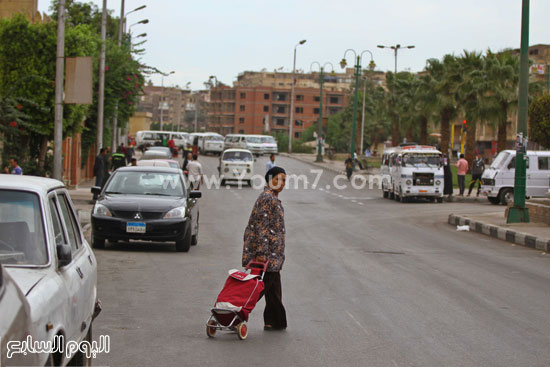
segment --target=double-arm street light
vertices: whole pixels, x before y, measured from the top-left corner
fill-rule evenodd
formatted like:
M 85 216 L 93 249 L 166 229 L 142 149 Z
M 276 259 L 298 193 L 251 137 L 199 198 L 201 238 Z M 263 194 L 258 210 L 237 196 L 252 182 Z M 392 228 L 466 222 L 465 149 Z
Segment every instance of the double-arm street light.
M 353 156 L 355 152 L 356 129 L 357 123 L 356 119 L 357 117 L 358 93 L 359 83 L 359 77 L 361 74 L 361 64 L 362 58 L 364 53 L 368 52 L 371 56 L 371 65 L 375 64 L 372 57 L 372 52 L 368 50 L 364 50 L 358 55 L 355 50 L 351 49 L 345 50 L 344 56 L 340 63 L 340 65 L 343 69 L 347 66 L 346 55 L 349 52 L 353 52 L 356 63 L 354 67 L 355 69 L 355 83 L 354 104 L 353 109 L 352 132 L 352 138 L 350 148 L 350 154 Z
M 320 93 L 320 102 L 318 126 L 317 149 L 317 155 L 316 162 L 323 162 L 322 151 L 322 137 L 323 133 L 322 129 L 323 113 L 323 94 L 324 74 L 324 70 L 326 65 L 330 65 L 333 73 L 334 73 L 334 68 L 331 62 L 327 62 L 322 66 L 318 61 L 311 62 L 310 71 L 313 72 L 313 68 L 314 64 L 318 64 L 320 71 L 319 75 Z
M 175 71 L 172 71 L 168 73 L 161 73 L 161 89 L 162 87 L 161 96 L 161 101 L 159 105 L 160 107 L 160 131 L 163 131 L 163 111 L 165 106 L 164 101 L 164 79 L 165 75 L 167 77 L 170 75 L 175 73 Z
M 137 22 L 130 25 L 128 29 L 128 32 L 130 32 L 132 27 L 139 24 L 148 24 L 149 22 L 149 20 L 148 19 L 144 19 L 142 20 L 141 20 Z
M 293 70 L 292 75 L 291 98 L 290 110 L 289 133 L 289 139 L 288 152 L 291 153 L 292 151 L 292 143 L 293 135 L 292 133 L 294 121 L 294 110 L 295 90 L 295 86 L 296 82 L 295 79 L 296 57 L 296 51 L 297 47 L 306 43 L 306 39 L 299 41 L 299 43 L 295 45 L 294 49 Z
M 396 75 L 397 71 L 397 60 L 398 50 L 403 49 L 412 49 L 416 47 L 413 45 L 406 46 L 402 46 L 399 44 L 394 45 L 396 46 L 391 46 L 377 45 L 378 48 L 386 48 L 394 50 L 394 72 Z

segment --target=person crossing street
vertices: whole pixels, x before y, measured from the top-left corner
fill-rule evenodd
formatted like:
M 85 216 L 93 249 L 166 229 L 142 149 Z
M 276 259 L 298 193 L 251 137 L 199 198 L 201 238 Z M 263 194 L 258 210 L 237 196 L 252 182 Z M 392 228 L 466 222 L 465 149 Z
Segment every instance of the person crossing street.
M 468 195 L 468 198 L 471 194 L 472 190 L 476 183 L 477 182 L 479 181 L 478 186 L 477 192 L 476 196 L 479 196 L 482 183 L 481 178 L 483 173 L 485 169 L 485 165 L 483 160 L 480 154 L 478 153 L 475 160 L 473 161 L 472 166 L 471 173 L 472 171 L 472 177 L 470 183 Z

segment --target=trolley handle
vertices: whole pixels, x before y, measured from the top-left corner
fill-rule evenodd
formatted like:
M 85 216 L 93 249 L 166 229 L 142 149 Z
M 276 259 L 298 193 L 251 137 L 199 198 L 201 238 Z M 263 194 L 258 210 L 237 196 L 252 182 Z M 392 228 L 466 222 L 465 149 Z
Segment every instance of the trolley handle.
M 263 262 L 252 260 L 246 265 L 245 270 L 256 268 L 262 269 L 263 272 L 266 272 L 268 265 L 268 261 Z

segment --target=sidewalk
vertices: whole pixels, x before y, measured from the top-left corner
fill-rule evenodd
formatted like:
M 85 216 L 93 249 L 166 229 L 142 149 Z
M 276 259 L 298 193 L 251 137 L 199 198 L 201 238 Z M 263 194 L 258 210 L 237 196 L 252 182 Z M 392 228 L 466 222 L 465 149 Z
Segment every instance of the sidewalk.
M 450 214 L 448 218 L 448 224 L 455 226 L 459 226 L 468 225 L 471 231 L 480 233 L 509 242 L 546 252 L 550 252 L 550 226 L 539 223 L 521 223 L 507 224 L 504 214 L 506 208 L 502 207 L 498 212 L 487 213 L 483 214 L 461 215 Z

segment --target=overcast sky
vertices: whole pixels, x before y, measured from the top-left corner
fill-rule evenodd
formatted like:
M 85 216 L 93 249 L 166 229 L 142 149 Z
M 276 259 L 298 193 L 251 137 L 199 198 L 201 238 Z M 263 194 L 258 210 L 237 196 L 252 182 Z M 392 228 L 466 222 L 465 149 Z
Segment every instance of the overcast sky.
M 346 49 L 351 48 L 360 51 L 367 49 L 373 52 L 377 70 L 393 70 L 394 59 L 392 50 L 376 48 L 377 45 L 415 45 L 417 48 L 402 50 L 398 56 L 398 70 L 421 71 L 429 58 L 439 58 L 448 53 L 460 54 L 464 49 L 484 51 L 488 49 L 520 48 L 521 0 L 279 0 L 275 1 L 253 0 L 126 0 L 126 12 L 145 4 L 148 8 L 128 15 L 128 25 L 148 17 L 148 25 L 137 25 L 131 29 L 134 34 L 147 32 L 146 54 L 142 57 L 144 62 L 166 72 L 176 72 L 165 80 L 165 85 L 184 85 L 191 81 L 191 89 L 201 89 L 210 75 L 216 75 L 220 82 L 231 84 L 240 72 L 247 70 L 258 71 L 264 68 L 270 71 L 283 67 L 287 72 L 292 69 L 293 49 L 299 40 L 306 39 L 306 44 L 298 47 L 296 68 L 309 72 L 312 61 L 331 62 L 336 68 Z M 550 43 L 550 28 L 548 24 L 550 13 L 550 0 L 531 0 L 530 44 Z M 107 7 L 120 15 L 120 0 L 108 0 Z M 47 11 L 51 0 L 39 0 L 39 10 Z M 160 76 L 152 75 L 153 82 L 160 84 Z M 101 6 L 102 0 L 91 1 Z M 364 67 L 370 57 L 366 53 Z M 348 57 L 348 65 L 354 61 Z

